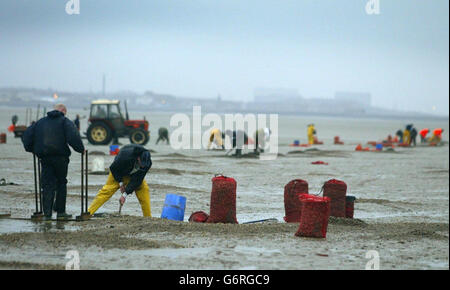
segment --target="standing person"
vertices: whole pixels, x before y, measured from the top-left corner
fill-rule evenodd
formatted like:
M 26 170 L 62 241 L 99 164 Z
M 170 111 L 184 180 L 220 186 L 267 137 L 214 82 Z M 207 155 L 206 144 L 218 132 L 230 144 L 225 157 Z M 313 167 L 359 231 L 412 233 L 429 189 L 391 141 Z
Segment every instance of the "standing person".
M 72 216 L 66 213 L 67 179 L 67 175 L 69 160 L 71 153 L 68 144 L 78 153 L 83 153 L 85 149 L 78 131 L 73 122 L 66 118 L 67 108 L 62 104 L 56 104 L 53 111 L 47 113 L 47 117 L 42 118 L 36 122 L 25 131 L 23 137 L 23 143 L 26 151 L 36 154 L 41 161 L 42 169 L 42 174 L 41 178 L 43 193 L 43 202 L 44 220 L 51 220 L 52 216 L 53 203 L 55 202 L 55 208 L 58 220 L 64 220 L 68 219 Z M 55 199 L 55 190 L 56 192 L 56 202 Z
M 418 134 L 417 129 L 414 127 L 412 127 L 410 133 L 410 140 L 409 145 L 411 146 L 413 143 L 415 147 L 416 145 L 416 138 Z
M 220 130 L 216 128 L 215 128 L 211 130 L 207 149 L 208 151 L 213 143 L 214 143 L 216 147 L 218 147 L 222 149 L 224 149 L 224 144 L 223 142 L 224 134 L 222 134 Z
M 310 144 L 311 145 L 315 143 L 314 137 L 316 134 L 316 132 L 314 124 L 310 124 L 307 126 L 307 130 L 308 144 Z
M 244 131 L 240 130 L 234 131 L 228 130 L 224 133 L 231 139 L 232 147 L 232 149 L 236 149 L 234 154 L 233 155 L 233 156 L 240 157 L 242 154 L 242 149 L 244 145 L 244 144 L 248 144 L 248 137 L 246 133 Z
M 423 128 L 425 129 L 422 129 L 419 133 L 421 139 L 421 143 L 426 143 L 427 135 L 430 131 L 428 128 Z
M 110 169 L 110 173 L 105 184 L 94 199 L 88 210 L 91 216 L 107 201 L 114 195 L 119 188 L 122 194 L 119 201 L 122 206 L 125 203 L 127 196 L 135 192 L 142 209 L 143 216 L 147 217 L 151 217 L 150 197 L 149 188 L 144 178 L 152 164 L 150 152 L 141 145 L 133 144 L 129 144 L 122 147 L 118 154 L 109 168 Z
M 408 144 L 409 145 L 411 140 L 410 139 L 410 133 L 412 126 L 412 125 L 408 124 L 410 125 L 407 125 L 403 133 L 403 142 L 404 144 Z
M 402 144 L 403 142 L 403 132 L 400 128 L 396 133 L 396 137 L 397 135 L 399 139 L 399 143 Z
M 257 130 L 254 135 L 255 140 L 255 144 L 254 153 L 256 154 L 263 153 L 266 143 L 267 140 L 268 142 L 271 132 L 272 131 L 268 128 L 261 128 Z
M 80 130 L 80 118 L 78 114 L 77 113 L 75 120 L 73 121 L 75 125 L 79 132 Z
M 160 127 L 158 131 L 158 138 L 156 142 L 157 145 L 159 142 L 160 141 L 166 141 L 167 144 L 170 144 L 168 133 L 168 129 L 164 127 Z

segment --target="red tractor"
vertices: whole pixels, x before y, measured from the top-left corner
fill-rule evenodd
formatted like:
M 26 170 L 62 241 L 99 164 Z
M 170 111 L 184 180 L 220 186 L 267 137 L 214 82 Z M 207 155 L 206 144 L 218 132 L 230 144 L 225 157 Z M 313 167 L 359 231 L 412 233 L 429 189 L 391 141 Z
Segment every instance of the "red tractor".
M 89 125 L 86 133 L 89 143 L 96 145 L 107 145 L 114 139 L 116 140 L 120 137 L 129 137 L 131 143 L 142 145 L 146 145 L 150 138 L 149 127 L 149 122 L 145 120 L 129 120 L 128 110 L 125 101 L 125 119 L 123 116 L 120 109 L 120 101 L 116 100 L 96 100 L 91 103 L 91 108 L 90 112 Z

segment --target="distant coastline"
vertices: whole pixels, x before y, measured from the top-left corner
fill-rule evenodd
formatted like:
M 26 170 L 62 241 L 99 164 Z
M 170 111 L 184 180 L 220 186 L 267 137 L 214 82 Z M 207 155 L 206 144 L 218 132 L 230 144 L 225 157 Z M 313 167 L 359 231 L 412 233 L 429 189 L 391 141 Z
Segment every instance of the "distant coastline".
M 436 115 L 414 112 L 399 111 L 369 106 L 365 107 L 341 105 L 334 99 L 304 99 L 282 100 L 274 102 L 256 102 L 228 101 L 220 99 L 209 99 L 178 97 L 167 94 L 159 94 L 148 91 L 142 94 L 135 93 L 130 91 L 111 93 L 104 96 L 100 93 L 80 93 L 66 92 L 49 89 L 21 88 L 0 88 L 0 108 L 31 108 L 34 112 L 37 107 L 49 109 L 57 102 L 61 102 L 72 108 L 89 110 L 91 101 L 104 98 L 109 99 L 116 99 L 127 102 L 128 110 L 139 111 L 174 113 L 192 113 L 192 106 L 201 106 L 202 113 L 218 113 L 222 114 L 231 113 L 248 114 L 246 113 L 277 114 L 287 116 L 313 116 L 331 118 L 374 119 L 409 120 L 432 120 L 448 122 L 449 116 Z

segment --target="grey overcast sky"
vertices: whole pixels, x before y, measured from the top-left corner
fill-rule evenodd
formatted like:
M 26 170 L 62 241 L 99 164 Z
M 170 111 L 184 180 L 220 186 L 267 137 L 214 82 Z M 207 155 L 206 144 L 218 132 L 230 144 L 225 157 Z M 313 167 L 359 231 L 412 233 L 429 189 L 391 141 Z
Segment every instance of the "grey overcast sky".
M 352 91 L 371 92 L 374 106 L 449 115 L 449 0 L 379 0 L 381 14 L 368 16 L 365 9 L 368 0 L 180 0 L 80 0 L 80 14 L 68 15 L 64 9 L 68 0 L 0 0 L 0 87 L 21 86 L 76 91 L 101 91 L 102 73 L 106 73 L 107 91 L 129 90 L 138 92 L 151 91 L 191 97 L 214 98 L 220 93 L 223 99 L 251 101 L 255 87 L 296 88 L 303 97 L 333 98 L 335 91 Z

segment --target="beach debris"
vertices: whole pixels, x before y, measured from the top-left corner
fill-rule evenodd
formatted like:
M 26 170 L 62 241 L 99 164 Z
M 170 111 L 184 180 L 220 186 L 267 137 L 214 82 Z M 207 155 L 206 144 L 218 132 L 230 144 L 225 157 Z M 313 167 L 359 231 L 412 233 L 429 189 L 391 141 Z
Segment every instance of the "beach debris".
M 363 148 L 361 144 L 359 144 L 355 147 L 355 151 L 370 151 L 370 148 L 369 147 L 365 147 Z
M 326 257 L 330 256 L 327 254 L 316 253 L 317 256 Z
M 3 179 L 0 179 L 0 186 L 15 185 L 20 185 L 12 182 L 7 182 L 5 178 L 1 178 Z
M 0 213 L 0 218 L 7 218 L 11 217 L 11 213 Z
M 316 165 L 327 165 L 329 164 L 323 161 L 314 161 L 316 162 L 312 162 L 311 164 Z
M 334 139 L 334 144 L 337 145 L 342 145 L 345 143 L 341 141 L 339 136 L 335 136 Z
M 202 223 L 206 222 L 209 216 L 206 212 L 202 211 L 196 211 L 191 214 L 188 220 L 189 222 L 193 222 Z
M 327 197 L 322 197 L 306 194 L 305 194 L 300 197 L 302 207 L 301 212 L 301 216 L 298 230 L 295 234 L 295 236 L 303 237 L 326 238 L 327 229 L 329 216 L 330 216 L 330 199 Z
M 0 136 L 0 144 L 6 144 L 7 137 L 6 133 L 1 133 Z
M 107 154 L 101 151 L 92 151 L 88 153 L 90 154 L 88 155 L 95 155 L 104 156 Z
M 267 218 L 269 219 L 264 219 L 252 221 L 241 223 L 244 224 L 251 224 L 256 223 L 271 222 L 277 222 L 279 221 L 275 218 Z
M 109 155 L 113 156 L 118 154 L 120 150 L 119 145 L 110 145 L 110 148 Z
M 206 222 L 209 223 L 230 223 L 237 224 L 238 222 L 236 216 L 236 190 L 237 184 L 235 179 L 221 175 L 212 178 L 212 186 L 210 208 L 210 215 Z
M 308 182 L 304 180 L 300 179 L 296 179 L 289 182 L 284 188 L 284 195 L 285 215 L 284 220 L 289 223 L 296 222 L 300 221 L 301 210 L 300 195 L 303 194 L 308 194 Z
M 105 168 L 105 166 L 104 157 L 100 156 L 95 156 L 92 162 L 92 171 L 89 172 L 89 174 L 96 175 L 108 175 L 109 173 L 109 167 L 106 171 Z

